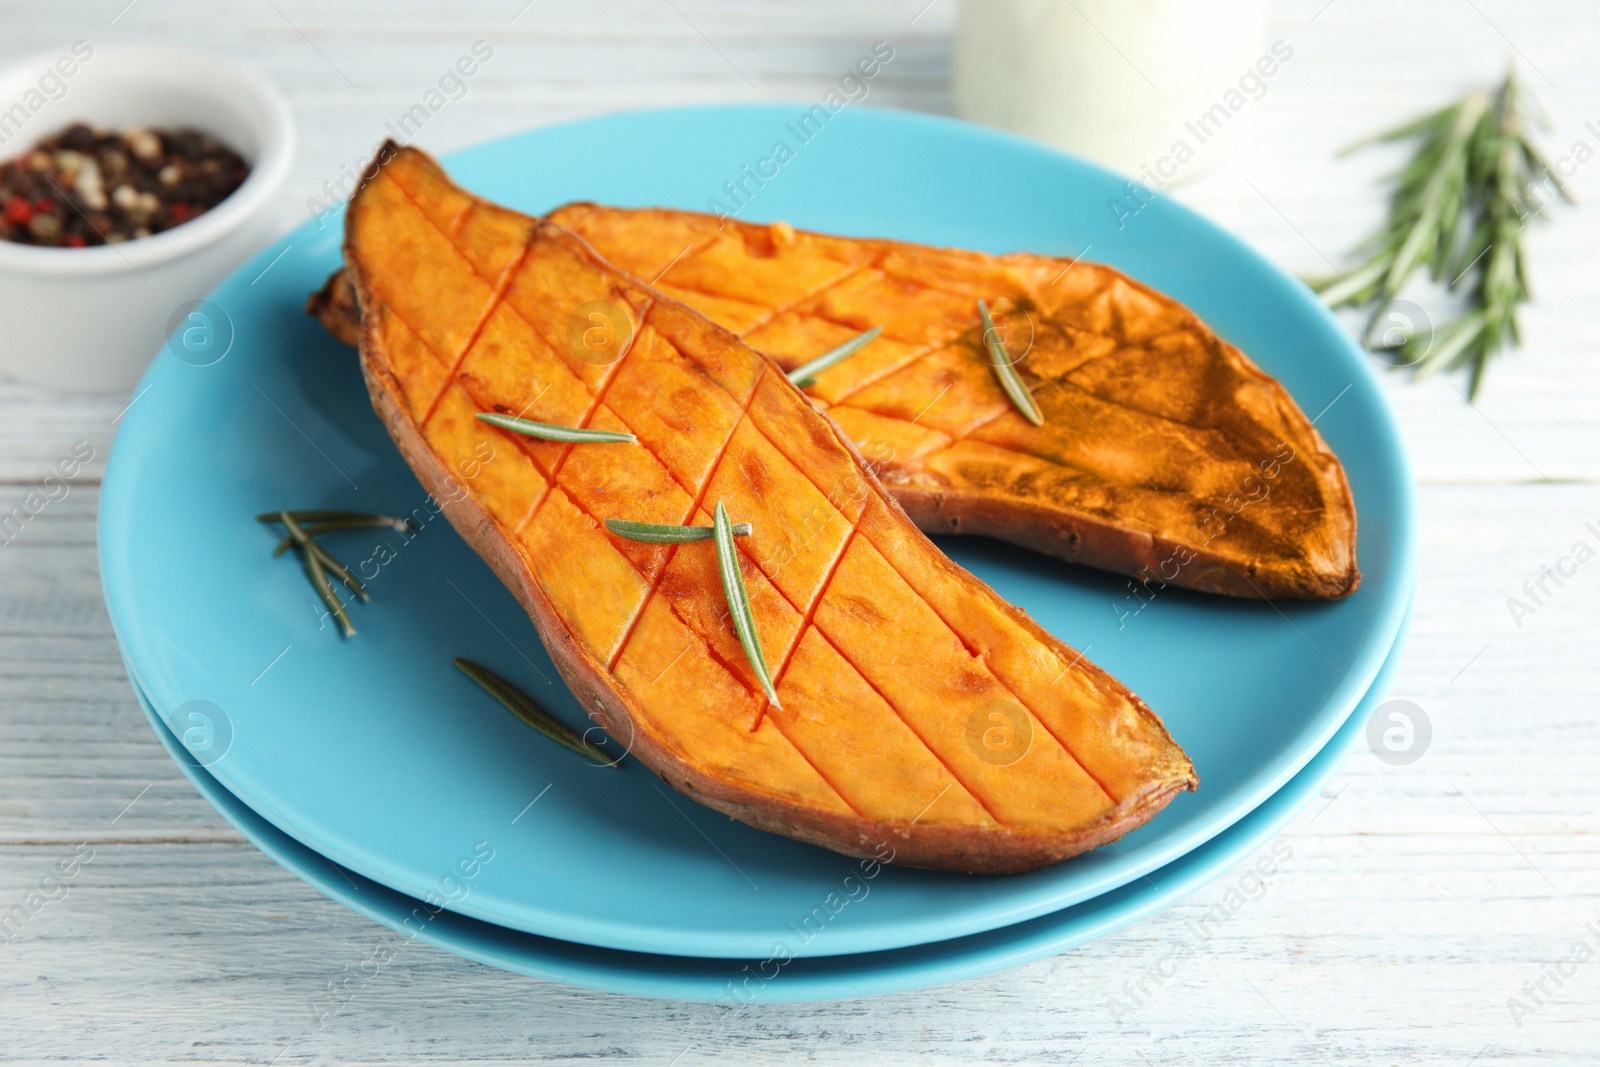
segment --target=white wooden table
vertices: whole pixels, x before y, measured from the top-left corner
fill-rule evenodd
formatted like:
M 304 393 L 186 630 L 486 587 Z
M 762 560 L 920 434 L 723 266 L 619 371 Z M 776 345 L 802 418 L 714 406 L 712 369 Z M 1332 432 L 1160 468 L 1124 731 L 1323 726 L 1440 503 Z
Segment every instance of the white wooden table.
M 861 1002 L 752 1008 L 724 1027 L 720 1008 L 595 994 L 504 974 L 415 945 L 337 1015 L 319 1021 L 323 994 L 393 934 L 323 898 L 244 842 L 186 783 L 150 733 L 110 643 L 94 558 L 99 479 L 124 397 L 61 397 L 0 383 L 0 512 L 21 501 L 55 461 L 86 441 L 96 459 L 0 556 L 0 907 L 7 910 L 85 842 L 94 859 L 0 951 L 0 1061 L 302 1063 L 330 1061 L 577 1062 L 602 1055 L 635 1064 L 924 1062 L 1570 1064 L 1600 1062 L 1600 609 L 1600 563 L 1587 563 L 1519 628 L 1505 602 L 1580 539 L 1600 547 L 1584 522 L 1600 519 L 1600 326 L 1595 313 L 1600 216 L 1583 207 L 1529 234 L 1539 302 L 1525 314 L 1526 349 L 1495 367 L 1477 408 L 1450 381 L 1386 382 L 1414 458 L 1423 521 L 1415 629 L 1393 692 L 1424 707 L 1435 733 L 1423 759 L 1394 768 L 1363 748 L 1283 837 L 1294 854 L 1268 886 L 1132 1013 L 1109 1007 L 1239 878 L 1237 871 L 1160 916 L 1055 959 L 954 986 Z M 946 112 L 953 0 L 810 0 L 805 5 L 707 0 L 408 2 L 368 7 L 347 0 L 2 2 L 5 52 L 142 38 L 207 48 L 255 66 L 285 89 L 300 121 L 301 149 L 282 208 L 285 228 L 305 218 L 305 203 L 478 38 L 496 50 L 466 97 L 435 115 L 418 143 L 439 151 L 563 118 L 640 105 L 726 99 L 814 99 L 876 38 L 894 42 L 897 58 L 873 86 L 873 103 Z M 1580 138 L 1598 149 L 1600 16 L 1590 0 L 1297 0 L 1277 7 L 1274 30 L 1295 52 L 1251 111 L 1252 133 L 1231 161 L 1175 193 L 1294 271 L 1319 272 L 1375 223 L 1380 207 L 1369 186 L 1385 159 L 1332 160 L 1336 147 L 1497 75 L 1513 53 L 1557 122 L 1546 143 L 1558 157 Z M 1572 179 L 1580 200 L 1600 197 L 1600 162 L 1587 162 Z M 1547 973 L 1582 940 L 1596 958 Z

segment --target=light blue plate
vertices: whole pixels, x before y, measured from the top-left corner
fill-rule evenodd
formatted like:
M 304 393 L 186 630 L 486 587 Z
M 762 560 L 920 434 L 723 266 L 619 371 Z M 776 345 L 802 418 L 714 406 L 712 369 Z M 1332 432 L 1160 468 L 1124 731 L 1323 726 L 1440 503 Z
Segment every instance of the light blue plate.
M 798 957 L 781 962 L 771 953 L 755 961 L 663 956 L 591 947 L 512 931 L 431 907 L 336 865 L 272 826 L 218 784 L 177 740 L 140 692 L 140 700 L 157 734 L 204 796 L 242 833 L 277 862 L 330 897 L 402 934 L 464 957 L 512 972 L 615 993 L 734 1004 L 842 999 L 922 988 L 998 971 L 1074 948 L 1151 915 L 1216 878 L 1263 846 L 1314 797 L 1361 739 L 1367 720 L 1382 700 L 1404 644 L 1404 628 L 1368 694 L 1328 744 L 1280 789 L 1248 815 L 1201 846 L 1137 882 L 1059 912 L 985 933 L 910 948 L 845 956 L 809 957 L 791 932 L 783 938 Z M 870 891 L 851 907 L 878 907 Z
M 341 533 L 328 542 L 350 564 L 377 570 L 373 603 L 353 609 L 360 635 L 346 642 L 318 623 L 318 607 L 294 559 L 269 557 L 277 531 L 253 522 L 256 511 L 331 506 L 409 515 L 425 497 L 370 409 L 353 355 L 300 311 L 306 295 L 338 264 L 339 218 L 306 224 L 225 281 L 157 359 L 125 418 L 110 462 L 101 512 L 101 568 L 112 620 L 142 687 L 180 736 L 210 708 L 212 772 L 224 787 L 282 831 L 347 868 L 415 898 L 437 890 L 480 841 L 496 850 L 458 910 L 497 926 L 610 948 L 674 955 L 765 958 L 777 932 L 806 915 L 856 866 L 851 860 L 736 824 L 662 788 L 642 766 L 594 770 L 525 729 L 450 667 L 450 656 L 468 655 L 509 676 L 574 724 L 582 717 L 512 596 L 442 520 L 432 519 L 414 540 Z M 953 557 L 1143 695 L 1195 761 L 1202 786 L 1116 845 L 1033 874 L 995 880 L 895 869 L 873 883 L 878 907 L 843 910 L 807 950 L 811 955 L 874 952 L 975 934 L 1061 910 L 1143 877 L 1204 843 L 1260 805 L 1327 743 L 1370 687 L 1398 632 L 1413 579 L 1413 506 L 1399 441 L 1365 360 L 1303 286 L 1203 219 L 1160 198 L 1118 229 L 1106 200 L 1124 194 L 1121 178 L 1020 139 L 936 117 L 851 107 L 834 118 L 756 193 L 743 217 L 789 220 L 802 227 L 977 247 L 1089 256 L 1114 264 L 1185 301 L 1289 388 L 1345 463 L 1357 502 L 1362 589 L 1341 603 L 1253 603 L 1165 590 L 1135 616 L 1124 581 L 986 540 L 942 541 Z M 796 108 L 761 105 L 627 113 L 534 132 L 461 153 L 447 162 L 455 177 L 482 195 L 533 212 L 573 199 L 698 208 L 781 138 Z

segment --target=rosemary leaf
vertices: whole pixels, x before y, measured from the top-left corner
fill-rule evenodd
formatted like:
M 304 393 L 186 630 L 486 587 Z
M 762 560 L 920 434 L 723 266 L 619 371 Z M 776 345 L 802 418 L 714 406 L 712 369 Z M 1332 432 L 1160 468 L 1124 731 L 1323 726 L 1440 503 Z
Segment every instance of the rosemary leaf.
M 603 521 L 606 529 L 618 537 L 640 543 L 660 545 L 688 543 L 714 539 L 714 527 L 658 524 L 608 518 Z M 733 536 L 749 536 L 752 532 L 752 525 L 747 522 L 732 525 Z
M 408 532 L 410 528 L 408 520 L 379 514 L 340 510 L 314 509 L 269 512 L 256 515 L 257 521 L 269 524 L 280 523 L 285 513 L 302 524 L 317 523 L 339 523 L 341 528 L 352 528 L 366 526 L 388 526 L 400 532 Z
M 320 522 L 308 522 L 291 512 L 303 525 L 304 533 L 313 538 L 327 532 L 355 529 L 381 527 L 393 529 L 406 533 L 412 533 L 412 528 L 405 519 L 394 519 L 388 516 L 373 515 L 347 519 L 331 520 Z M 274 549 L 273 556 L 279 556 L 295 543 L 294 538 L 285 536 Z M 275 514 L 272 521 L 277 522 L 279 518 Z
M 882 332 L 882 326 L 875 326 L 825 353 L 786 373 L 789 380 L 801 388 L 807 388 L 816 382 L 816 376 L 822 372 L 847 358 L 879 336 Z
M 303 558 L 312 582 L 324 602 L 340 625 L 344 637 L 354 637 L 357 632 L 349 616 L 345 605 L 335 589 L 321 563 L 314 553 L 304 553 Z
M 721 577 L 733 624 L 745 653 L 770 703 L 775 707 L 781 707 L 761 647 L 747 591 L 739 566 L 732 525 L 729 521 L 724 504 L 718 500 L 714 510 L 714 526 L 717 555 Z
M 337 578 L 355 595 L 365 602 L 371 599 L 363 584 L 357 577 L 313 539 L 309 537 L 304 548 L 317 558 L 325 570 Z
M 335 590 L 321 561 L 311 549 L 312 541 L 288 512 L 280 512 L 279 519 L 302 549 L 302 557 L 312 584 L 340 626 L 344 637 L 356 636 L 356 631 L 348 614 L 344 603 Z
M 605 752 L 589 742 L 581 735 L 557 719 L 510 682 L 486 668 L 467 659 L 457 657 L 452 660 L 454 665 L 526 724 L 556 743 L 601 765 L 615 767 L 621 760 L 612 761 Z
M 988 350 L 995 375 L 1004 391 L 1024 418 L 1035 426 L 1043 426 L 1044 419 L 1026 384 L 1019 376 L 993 321 L 987 304 L 981 298 L 977 303 L 983 329 L 983 340 Z
M 501 429 L 539 439 L 562 442 L 579 443 L 636 443 L 638 438 L 633 433 L 596 430 L 548 424 L 501 414 L 480 412 L 476 415 L 477 419 Z
M 1377 258 L 1353 270 L 1343 278 L 1329 278 L 1313 283 L 1313 288 L 1319 288 L 1322 300 L 1328 307 L 1336 307 L 1351 303 L 1363 303 L 1367 298 L 1363 294 L 1372 292 L 1389 271 L 1389 262 L 1383 258 Z

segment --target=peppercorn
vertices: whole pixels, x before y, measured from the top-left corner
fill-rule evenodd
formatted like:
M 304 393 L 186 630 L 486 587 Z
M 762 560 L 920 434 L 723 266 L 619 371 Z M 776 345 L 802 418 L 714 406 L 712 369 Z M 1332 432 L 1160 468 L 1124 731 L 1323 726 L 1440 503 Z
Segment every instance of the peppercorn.
M 137 128 L 109 132 L 77 122 L 13 160 L 0 164 L 0 239 L 29 244 L 78 247 L 146 237 L 189 221 L 230 196 L 248 176 L 248 164 L 231 149 L 199 131 Z

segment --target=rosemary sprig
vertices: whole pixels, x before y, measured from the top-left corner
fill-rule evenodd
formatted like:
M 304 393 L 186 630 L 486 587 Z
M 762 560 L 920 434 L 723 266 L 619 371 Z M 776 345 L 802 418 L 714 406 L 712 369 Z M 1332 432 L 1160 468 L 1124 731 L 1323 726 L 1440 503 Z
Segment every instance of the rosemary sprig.
M 311 583 L 346 637 L 354 636 L 356 632 L 345 605 L 334 585 L 334 578 L 362 602 L 370 601 L 370 596 L 360 579 L 323 547 L 315 538 L 321 533 L 360 528 L 385 527 L 407 533 L 412 529 L 406 519 L 347 510 L 308 510 L 268 512 L 257 515 L 257 522 L 282 525 L 287 535 L 274 549 L 273 556 L 277 557 L 291 547 L 299 547 Z
M 601 765 L 615 767 L 621 760 L 611 760 L 606 753 L 556 718 L 510 682 L 487 668 L 461 657 L 451 659 L 456 667 L 491 695 L 526 724 L 556 743 Z
M 343 634 L 346 638 L 355 636 L 356 632 L 345 606 L 329 579 L 319 552 L 314 549 L 315 543 L 289 512 L 280 512 L 279 520 L 302 551 L 302 557 L 312 584 L 340 626 Z M 364 590 L 360 595 L 366 597 Z
M 714 539 L 714 527 L 658 524 L 608 518 L 603 521 L 606 529 L 617 536 L 634 542 L 658 545 L 689 543 Z M 749 536 L 752 532 L 751 524 L 747 522 L 732 525 L 733 536 Z
M 1547 189 L 1571 203 L 1570 191 L 1541 156 L 1531 137 L 1536 106 L 1512 71 L 1494 91 L 1473 91 L 1456 103 L 1346 150 L 1352 151 L 1372 143 L 1420 139 L 1415 154 L 1399 173 L 1385 224 L 1354 250 L 1369 257 L 1346 275 L 1311 282 L 1328 307 L 1374 305 L 1362 338 L 1368 349 L 1384 352 L 1397 367 L 1412 367 L 1417 377 L 1463 367 L 1470 368 L 1469 400 L 1478 396 L 1490 358 L 1519 342 L 1516 308 L 1530 299 L 1522 240 L 1522 228 L 1548 204 Z M 1466 290 L 1469 310 L 1439 326 L 1409 333 L 1394 343 L 1380 329 L 1404 285 L 1421 266 L 1451 291 Z
M 805 389 L 815 384 L 820 373 L 847 358 L 879 336 L 882 332 L 882 326 L 875 326 L 838 346 L 788 372 L 786 377 L 800 388 Z
M 543 440 L 576 443 L 637 443 L 635 434 L 626 432 L 595 430 L 550 424 L 494 413 L 480 413 L 475 416 L 478 420 L 508 431 Z
M 1042 426 L 1044 422 L 1043 416 L 1026 384 L 1018 374 L 1002 339 L 995 326 L 986 302 L 980 299 L 977 303 L 983 329 L 983 339 L 988 351 L 995 375 L 1004 391 L 1024 418 L 1035 426 Z
M 717 556 L 723 586 L 733 624 L 744 651 L 770 703 L 775 707 L 781 707 L 762 650 L 746 587 L 739 567 L 732 526 L 723 503 L 718 500 L 714 510 L 714 527 Z

